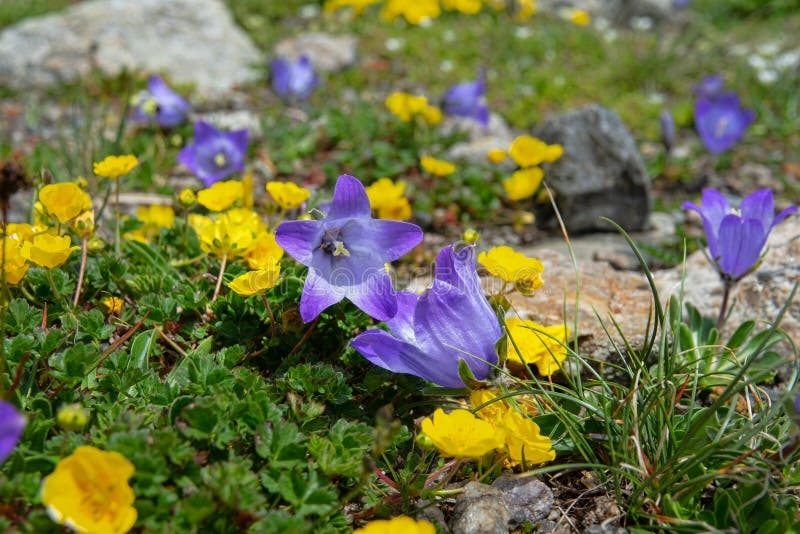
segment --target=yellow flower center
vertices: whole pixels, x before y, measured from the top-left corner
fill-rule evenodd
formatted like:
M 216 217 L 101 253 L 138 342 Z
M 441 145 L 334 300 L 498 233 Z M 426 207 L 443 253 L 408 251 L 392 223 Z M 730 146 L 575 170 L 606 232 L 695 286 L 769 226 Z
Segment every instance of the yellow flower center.
M 227 160 L 224 154 L 220 152 L 220 153 L 216 154 L 213 159 L 214 163 L 219 167 L 222 167 L 226 165 L 227 161 Z

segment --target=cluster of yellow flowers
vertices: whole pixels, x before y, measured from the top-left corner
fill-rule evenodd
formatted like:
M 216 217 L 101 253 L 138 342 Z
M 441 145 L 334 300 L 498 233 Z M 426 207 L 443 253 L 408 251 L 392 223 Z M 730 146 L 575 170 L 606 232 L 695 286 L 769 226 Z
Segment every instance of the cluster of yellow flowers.
M 440 123 L 442 119 L 442 112 L 438 107 L 430 105 L 426 97 L 422 95 L 414 95 L 402 92 L 394 92 L 387 97 L 385 104 L 391 113 L 398 117 L 402 122 L 410 122 L 417 117 L 421 117 L 425 122 L 431 125 L 435 125 Z
M 542 436 L 538 425 L 530 418 L 528 413 L 523 413 L 504 400 L 496 398 L 501 394 L 493 389 L 474 390 L 469 397 L 473 410 L 485 404 L 491 403 L 475 412 L 465 409 L 457 409 L 447 414 L 441 409 L 437 409 L 431 418 L 424 419 L 421 424 L 421 429 L 424 439 L 429 440 L 444 456 L 460 458 L 479 458 L 494 450 L 505 452 L 510 465 L 535 464 L 553 460 L 555 456 L 551 440 L 546 436 Z
M 484 4 L 496 11 L 506 9 L 506 0 L 385 0 L 380 14 L 382 18 L 388 21 L 392 21 L 399 17 L 403 17 L 409 24 L 418 25 L 441 16 L 442 9 L 472 15 L 480 12 Z M 353 8 L 356 15 L 362 14 L 367 7 L 381 3 L 381 0 L 327 0 L 324 5 L 324 10 L 329 12 L 348 7 Z M 535 0 L 516 0 L 514 4 L 515 18 L 520 21 L 530 18 L 535 12 Z
M 542 277 L 544 267 L 540 260 L 528 257 L 509 246 L 498 246 L 478 255 L 477 262 L 487 269 L 490 274 L 505 282 L 514 284 L 515 288 L 524 294 L 529 294 L 542 287 L 544 283 Z
M 512 200 L 522 200 L 531 196 L 537 191 L 544 176 L 544 171 L 538 166 L 542 163 L 551 163 L 559 159 L 563 154 L 563 146 L 556 144 L 550 145 L 538 139 L 528 135 L 523 135 L 514 139 L 507 152 L 500 149 L 491 149 L 487 155 L 489 160 L 493 163 L 499 163 L 504 161 L 508 155 L 520 168 L 504 181 L 503 185 L 507 195 Z
M 366 188 L 367 193 L 372 209 L 377 212 L 378 218 L 403 221 L 410 218 L 412 213 L 411 206 L 408 200 L 404 195 L 405 187 L 405 182 L 399 181 L 395 183 L 390 179 L 385 177 L 378 180 Z

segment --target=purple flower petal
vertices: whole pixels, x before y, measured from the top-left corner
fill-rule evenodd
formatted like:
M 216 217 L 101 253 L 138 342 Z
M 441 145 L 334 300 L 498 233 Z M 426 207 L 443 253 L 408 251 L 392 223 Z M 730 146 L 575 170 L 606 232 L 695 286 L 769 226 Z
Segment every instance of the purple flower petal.
M 788 216 L 789 215 L 798 212 L 797 206 L 790 206 L 780 212 L 775 218 L 771 226 L 771 228 Z
M 489 111 L 485 101 L 485 77 L 481 74 L 477 79 L 471 82 L 460 83 L 453 86 L 446 92 L 442 98 L 442 111 L 447 115 L 464 117 L 472 119 L 484 126 L 488 126 L 489 118 Z
M 405 291 L 401 291 L 397 293 L 397 313 L 386 322 L 392 333 L 402 340 L 411 343 L 415 343 L 414 322 L 414 313 L 420 296 L 416 293 Z
M 396 293 L 393 288 L 391 279 L 384 269 L 382 275 L 377 273 L 360 284 L 346 288 L 345 296 L 360 309 L 377 320 L 384 321 L 391 319 L 396 314 L 398 309 Z
M 717 260 L 720 270 L 736 280 L 747 272 L 758 260 L 762 249 L 766 242 L 768 230 L 764 228 L 758 219 L 745 219 L 735 214 L 730 214 L 723 219 L 720 225 L 718 238 L 719 248 L 722 253 Z
M 343 225 L 344 238 L 349 250 L 353 248 L 369 249 L 378 255 L 383 263 L 391 262 L 401 257 L 420 243 L 423 237 L 422 230 L 415 224 L 397 221 L 372 219 L 358 219 Z
M 729 149 L 742 139 L 746 130 L 755 118 L 754 111 L 741 108 L 738 96 L 734 93 L 725 93 L 715 98 L 700 98 L 695 104 L 695 126 L 704 144 L 711 153 L 720 153 Z
M 6 401 L 0 399 L 0 465 L 8 457 L 17 445 L 21 437 L 26 424 L 26 419 L 13 405 Z
M 316 274 L 313 268 L 309 268 L 300 301 L 300 314 L 303 321 L 307 323 L 313 320 L 324 310 L 330 306 L 339 302 L 344 298 L 345 293 L 341 288 L 331 285 L 327 281 Z
M 248 130 L 239 130 L 231 132 L 221 132 L 212 125 L 203 121 L 198 121 L 194 127 L 195 138 L 193 143 L 180 151 L 178 157 L 178 161 L 183 164 L 208 186 L 234 173 L 244 169 L 248 138 Z
M 676 128 L 673 116 L 666 108 L 660 112 L 660 130 L 662 143 L 664 146 L 667 153 L 671 152 L 675 144 Z
M 752 218 L 760 221 L 763 228 L 767 231 L 772 227 L 772 223 L 775 218 L 773 192 L 769 189 L 760 189 L 753 192 L 743 199 L 740 206 L 741 217 L 745 219 Z
M 722 75 L 717 74 L 704 77 L 699 84 L 696 84 L 693 88 L 695 94 L 698 98 L 709 99 L 713 99 L 721 95 L 724 85 L 724 79 Z
M 285 100 L 289 100 L 294 99 L 303 100 L 307 98 L 319 84 L 319 80 L 314 72 L 312 64 L 310 60 L 307 56 L 303 55 L 293 62 L 278 58 L 271 62 L 272 83 L 275 91 Z
M 371 206 L 365 189 L 362 183 L 357 179 L 350 175 L 340 175 L 335 186 L 333 199 L 328 214 L 328 219 L 351 218 L 369 218 L 371 213 Z
M 322 224 L 318 221 L 310 220 L 301 220 L 299 221 L 287 221 L 278 226 L 275 232 L 275 237 L 276 241 L 283 249 L 300 263 L 307 266 L 311 264 L 314 249 L 318 247 L 322 236 L 323 230 Z

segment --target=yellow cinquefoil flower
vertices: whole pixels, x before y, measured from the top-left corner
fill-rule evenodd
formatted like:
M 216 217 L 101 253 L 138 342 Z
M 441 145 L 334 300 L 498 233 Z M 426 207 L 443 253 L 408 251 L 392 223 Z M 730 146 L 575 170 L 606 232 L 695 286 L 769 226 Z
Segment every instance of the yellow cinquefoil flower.
M 395 182 L 384 176 L 366 188 L 366 190 L 372 209 L 377 211 L 384 207 L 395 203 L 398 199 L 403 198 L 406 184 L 402 181 Z
M 442 0 L 442 5 L 445 9 L 458 11 L 465 14 L 476 14 L 481 11 L 482 4 L 481 0 Z
M 432 19 L 438 17 L 441 13 L 439 5 L 439 0 L 387 0 L 381 12 L 381 17 L 388 21 L 392 21 L 399 16 L 403 16 L 409 24 L 417 25 L 428 19 Z
M 442 114 L 438 107 L 429 105 L 426 97 L 419 95 L 413 95 L 401 92 L 394 92 L 386 99 L 385 104 L 391 113 L 398 117 L 402 122 L 409 122 L 417 116 L 421 117 L 428 123 L 432 125 L 438 124 L 442 119 Z
M 231 207 L 234 203 L 243 199 L 244 193 L 244 187 L 241 181 L 237 180 L 217 181 L 209 187 L 201 190 L 197 194 L 197 200 L 199 204 L 214 212 L 221 212 Z
M 373 520 L 363 527 L 355 530 L 353 534 L 435 534 L 436 530 L 433 524 L 425 520 L 418 521 L 406 516 L 400 516 L 387 520 Z
M 257 234 L 254 245 L 246 255 L 245 258 L 250 269 L 256 270 L 266 268 L 270 265 L 279 261 L 284 256 L 284 251 L 277 242 L 273 233 L 266 231 L 262 231 Z
M 5 283 L 9 285 L 16 285 L 24 278 L 29 266 L 22 252 L 23 242 L 8 236 L 5 240 L 4 250 L 0 249 L 0 261 L 2 261 L 2 266 Z
M 123 155 L 121 156 L 108 156 L 100 162 L 95 162 L 93 166 L 93 171 L 95 175 L 108 178 L 115 179 L 128 173 L 138 165 L 139 161 L 134 155 Z
M 433 417 L 424 419 L 421 424 L 421 431 L 428 437 L 444 456 L 467 458 L 478 458 L 494 449 L 502 448 L 504 443 L 504 433 L 491 424 L 480 419 L 467 410 L 457 409 L 447 414 L 440 408 L 434 412 Z
M 508 360 L 531 365 L 535 364 L 540 374 L 544 376 L 548 376 L 560 369 L 561 364 L 566 358 L 566 346 L 569 330 L 565 325 L 544 326 L 529 320 L 524 320 L 517 318 L 507 318 L 506 323 L 509 335 L 507 354 Z
M 487 159 L 492 163 L 497 164 L 503 162 L 507 158 L 507 154 L 505 150 L 496 148 L 490 149 L 487 153 Z
M 356 15 L 361 15 L 368 6 L 380 3 L 381 0 L 327 0 L 322 9 L 327 12 L 335 11 L 343 8 L 350 7 L 354 9 Z
M 536 9 L 535 4 L 535 0 L 517 0 L 517 9 L 515 17 L 518 21 L 524 21 L 528 19 L 535 14 Z
M 271 267 L 247 272 L 237 277 L 227 284 L 232 290 L 241 296 L 247 297 L 257 294 L 264 293 L 275 286 L 278 281 L 280 273 L 280 265 L 276 263 L 272 263 Z
M 197 201 L 197 197 L 195 193 L 190 189 L 186 188 L 181 191 L 178 196 L 178 201 L 184 208 L 188 208 L 194 205 Z
M 544 162 L 552 163 L 560 158 L 563 154 L 563 146 L 556 144 L 550 145 L 536 138 L 529 135 L 521 135 L 514 139 L 509 148 L 509 155 L 522 168 L 534 166 Z
M 175 215 L 174 211 L 171 206 L 157 205 L 152 205 L 145 207 L 143 206 L 138 208 L 136 213 L 137 219 L 144 223 L 143 226 L 131 232 L 126 233 L 123 237 L 127 239 L 135 240 L 140 242 L 147 243 L 159 234 L 160 228 L 170 228 L 174 225 Z
M 0 236 L 4 233 L 8 237 L 16 240 L 20 242 L 25 241 L 30 241 L 35 234 L 39 233 L 43 229 L 34 226 L 28 223 L 8 223 L 4 232 L 1 226 L 0 229 Z
M 476 414 L 483 419 L 495 425 L 500 425 L 506 413 L 510 408 L 509 404 L 503 399 L 489 403 L 479 410 Z M 502 393 L 498 390 L 485 388 L 471 391 L 470 396 L 470 404 L 473 409 L 497 398 Z
M 591 15 L 587 11 L 581 10 L 576 10 L 571 11 L 569 18 L 570 22 L 576 25 L 581 26 L 586 26 L 590 24 L 591 20 Z
M 413 213 L 409 202 L 406 198 L 402 197 L 388 203 L 387 203 L 377 210 L 377 214 L 379 219 L 402 221 L 409 219 Z
M 115 315 L 119 315 L 121 312 L 123 304 L 123 299 L 119 297 L 111 296 L 101 299 L 101 302 L 106 308 L 109 314 Z
M 39 192 L 39 200 L 48 214 L 53 217 L 60 223 L 66 223 L 73 219 L 85 211 L 91 209 L 92 205 L 90 196 L 83 191 L 79 186 L 71 182 L 61 183 L 46 185 Z
M 246 226 L 231 223 L 227 218 L 221 218 L 202 228 L 198 235 L 201 247 L 205 252 L 220 257 L 234 258 L 247 254 L 254 245 L 257 233 Z
M 37 265 L 44 268 L 51 269 L 60 266 L 66 261 L 73 251 L 80 247 L 75 246 L 71 246 L 71 239 L 67 236 L 60 237 L 47 234 L 41 234 L 34 237 L 32 242 L 24 242 L 22 246 L 22 254 L 24 258 Z
M 541 435 L 539 426 L 531 419 L 512 409 L 508 409 L 501 423 L 505 429 L 505 439 L 509 460 L 514 465 L 522 464 L 523 456 L 526 464 L 538 464 L 555 459 L 555 452 L 552 448 L 552 443 L 549 437 Z
M 219 220 L 226 220 L 229 224 L 246 227 L 255 234 L 268 231 L 264 222 L 258 214 L 250 209 L 242 208 L 233 208 L 216 217 Z
M 209 217 L 204 215 L 196 214 L 189 214 L 188 219 L 188 225 L 199 235 L 203 228 L 213 223 L 213 220 Z
M 544 270 L 543 264 L 537 258 L 530 258 L 508 246 L 499 246 L 491 249 L 487 252 L 481 252 L 476 260 L 487 269 L 491 275 L 504 281 L 513 283 L 522 293 L 528 293 L 543 286 L 544 282 L 541 277 Z
M 280 207 L 285 210 L 295 209 L 300 207 L 310 196 L 310 191 L 291 182 L 273 182 L 266 183 L 266 190 Z
M 456 166 L 449 162 L 428 156 L 423 156 L 420 160 L 421 165 L 424 170 L 430 174 L 442 177 L 448 176 L 456 171 Z
M 538 167 L 530 167 L 514 172 L 511 177 L 504 180 L 503 186 L 509 199 L 517 201 L 531 197 L 538 189 L 544 177 L 544 173 L 542 169 Z
M 134 465 L 119 453 L 103 451 L 92 446 L 82 446 L 77 448 L 73 454 L 59 461 L 54 471 L 44 479 L 41 491 L 41 499 L 52 519 L 79 532 L 110 534 L 122 534 L 132 529 L 137 517 L 137 510 L 132 506 L 135 498 L 128 481 L 134 472 Z

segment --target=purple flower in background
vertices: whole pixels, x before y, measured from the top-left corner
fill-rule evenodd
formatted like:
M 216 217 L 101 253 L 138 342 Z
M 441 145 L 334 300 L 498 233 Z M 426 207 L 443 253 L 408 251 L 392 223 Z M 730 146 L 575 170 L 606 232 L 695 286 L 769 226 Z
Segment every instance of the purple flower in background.
M 6 401 L 0 399 L 0 463 L 3 463 L 15 448 L 22 435 L 26 423 L 26 419 L 13 405 Z
M 422 230 L 412 223 L 373 219 L 367 193 L 360 181 L 349 175 L 342 175 L 337 180 L 332 201 L 324 218 L 317 220 L 287 221 L 278 226 L 275 235 L 277 243 L 301 264 L 308 266 L 308 272 L 300 302 L 300 313 L 303 320 L 308 323 L 326 308 L 347 298 L 363 311 L 378 320 L 388 320 L 397 313 L 398 306 L 397 297 L 384 264 L 400 257 L 422 241 Z
M 135 107 L 132 117 L 135 122 L 148 123 L 155 123 L 163 127 L 173 127 L 185 122 L 191 107 L 187 101 L 167 85 L 161 77 L 154 75 L 147 80 L 147 91 L 143 91 L 134 97 L 132 102 Z
M 489 121 L 489 111 L 485 97 L 485 76 L 481 73 L 476 80 L 454 85 L 443 95 L 441 107 L 444 113 L 448 115 L 469 118 L 474 120 L 487 128 Z
M 691 3 L 692 0 L 673 0 L 672 3 L 673 6 L 679 8 L 683 8 L 688 7 Z
M 299 100 L 305 100 L 319 84 L 319 80 L 314 71 L 310 60 L 307 55 L 302 55 L 295 62 L 279 58 L 272 61 L 270 66 L 272 83 L 274 89 L 284 101 Z
M 715 98 L 701 98 L 696 101 L 694 111 L 695 126 L 705 146 L 710 152 L 715 154 L 723 152 L 731 148 L 743 137 L 746 130 L 755 119 L 754 111 L 742 108 L 738 96 L 734 93 L 725 93 Z
M 710 75 L 703 78 L 700 83 L 694 85 L 693 90 L 695 95 L 699 98 L 713 99 L 723 95 L 724 79 L 722 75 L 716 74 L 718 75 Z
M 671 153 L 675 143 L 676 127 L 673 117 L 669 110 L 663 109 L 660 114 L 660 126 L 661 140 L 666 150 L 667 154 Z
M 248 133 L 246 129 L 229 132 L 221 132 L 209 123 L 202 121 L 197 121 L 194 126 L 194 142 L 181 150 L 178 155 L 178 161 L 187 167 L 208 186 L 226 177 L 235 172 L 243 170 L 248 143 Z
M 684 202 L 682 208 L 696 211 L 702 218 L 710 255 L 721 275 L 726 278 L 735 281 L 747 273 L 757 262 L 770 232 L 775 225 L 791 213 L 798 211 L 793 205 L 775 216 L 773 193 L 768 189 L 757 190 L 744 198 L 737 209 L 733 208 L 722 193 L 712 188 L 703 189 L 701 202 L 699 206 L 691 202 Z
M 465 387 L 458 372 L 459 360 L 464 359 L 476 379 L 487 379 L 497 360 L 495 344 L 502 336 L 502 330 L 495 314 L 483 293 L 475 267 L 473 245 L 457 251 L 452 244 L 442 250 L 437 257 L 433 285 L 421 295 L 410 292 L 398 292 L 398 313 L 387 322 L 392 334 L 382 330 L 369 330 L 357 336 L 351 343 L 364 357 L 376 365 L 393 372 L 411 374 L 445 387 Z

